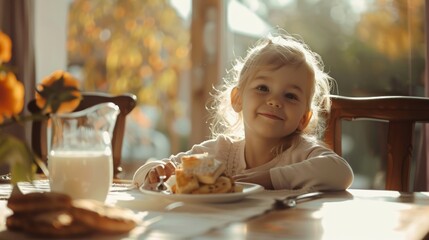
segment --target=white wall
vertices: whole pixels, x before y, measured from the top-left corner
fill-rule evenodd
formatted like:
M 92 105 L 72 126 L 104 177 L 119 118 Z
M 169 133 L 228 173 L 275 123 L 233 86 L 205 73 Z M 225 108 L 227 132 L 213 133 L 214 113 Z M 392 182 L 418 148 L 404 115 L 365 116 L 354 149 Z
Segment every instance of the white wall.
M 36 71 L 36 82 L 41 81 L 46 76 L 56 70 L 61 69 L 66 70 L 67 62 L 66 47 L 67 27 L 67 14 L 70 0 L 35 0 L 35 49 Z

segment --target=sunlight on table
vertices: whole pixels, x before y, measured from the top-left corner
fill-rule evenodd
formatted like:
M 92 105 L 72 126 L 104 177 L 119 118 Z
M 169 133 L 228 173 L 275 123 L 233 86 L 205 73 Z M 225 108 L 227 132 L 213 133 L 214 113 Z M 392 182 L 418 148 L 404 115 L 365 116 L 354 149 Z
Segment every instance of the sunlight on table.
M 370 237 L 379 237 L 385 239 L 419 239 L 424 233 L 418 231 L 415 226 L 411 226 L 407 216 L 408 212 L 418 212 L 417 208 L 407 204 L 400 203 L 364 200 L 355 200 L 351 201 L 324 203 L 320 211 L 315 213 L 315 217 L 321 217 L 321 224 L 324 231 L 323 239 L 331 239 L 340 237 L 346 239 L 364 239 Z M 381 234 L 379 236 L 373 235 L 377 233 Z M 429 208 L 425 210 L 429 213 Z M 365 232 L 360 230 L 365 228 Z

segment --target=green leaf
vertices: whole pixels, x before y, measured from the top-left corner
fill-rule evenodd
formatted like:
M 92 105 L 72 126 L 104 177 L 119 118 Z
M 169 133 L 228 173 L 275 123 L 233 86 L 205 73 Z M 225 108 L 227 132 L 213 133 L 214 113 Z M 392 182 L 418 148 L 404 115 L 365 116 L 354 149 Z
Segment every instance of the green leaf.
M 9 164 L 11 170 L 12 182 L 15 183 L 22 181 L 32 181 L 35 172 L 34 163 L 34 157 L 33 153 L 29 147 L 25 143 L 18 139 L 12 136 L 8 135 L 0 135 L 0 164 Z

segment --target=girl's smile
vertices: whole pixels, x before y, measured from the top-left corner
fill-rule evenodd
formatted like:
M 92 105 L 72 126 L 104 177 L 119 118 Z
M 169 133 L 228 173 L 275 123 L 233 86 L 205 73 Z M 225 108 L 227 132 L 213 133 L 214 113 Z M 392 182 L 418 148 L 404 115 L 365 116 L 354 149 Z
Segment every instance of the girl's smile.
M 258 115 L 271 119 L 276 120 L 284 120 L 284 118 L 280 116 L 273 113 L 267 112 L 262 112 L 258 113 Z

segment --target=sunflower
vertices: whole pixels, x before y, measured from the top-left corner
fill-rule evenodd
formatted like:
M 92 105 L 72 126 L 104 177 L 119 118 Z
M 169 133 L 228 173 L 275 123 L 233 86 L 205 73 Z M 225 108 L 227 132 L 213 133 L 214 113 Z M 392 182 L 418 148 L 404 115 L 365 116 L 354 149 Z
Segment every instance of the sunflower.
M 22 83 L 18 81 L 15 75 L 11 72 L 2 72 L 0 75 L 0 124 L 4 122 L 4 120 L 10 118 L 15 115 L 19 114 L 22 110 L 24 105 L 24 87 Z
M 9 62 L 11 58 L 11 54 L 12 42 L 9 36 L 0 31 L 0 63 L 5 62 Z
M 82 96 L 79 90 L 79 81 L 75 78 L 69 73 L 61 70 L 57 70 L 47 77 L 43 79 L 37 88 L 35 97 L 36 101 L 36 105 L 41 108 L 44 113 L 61 113 L 70 112 L 74 110 L 79 104 L 81 100 Z

